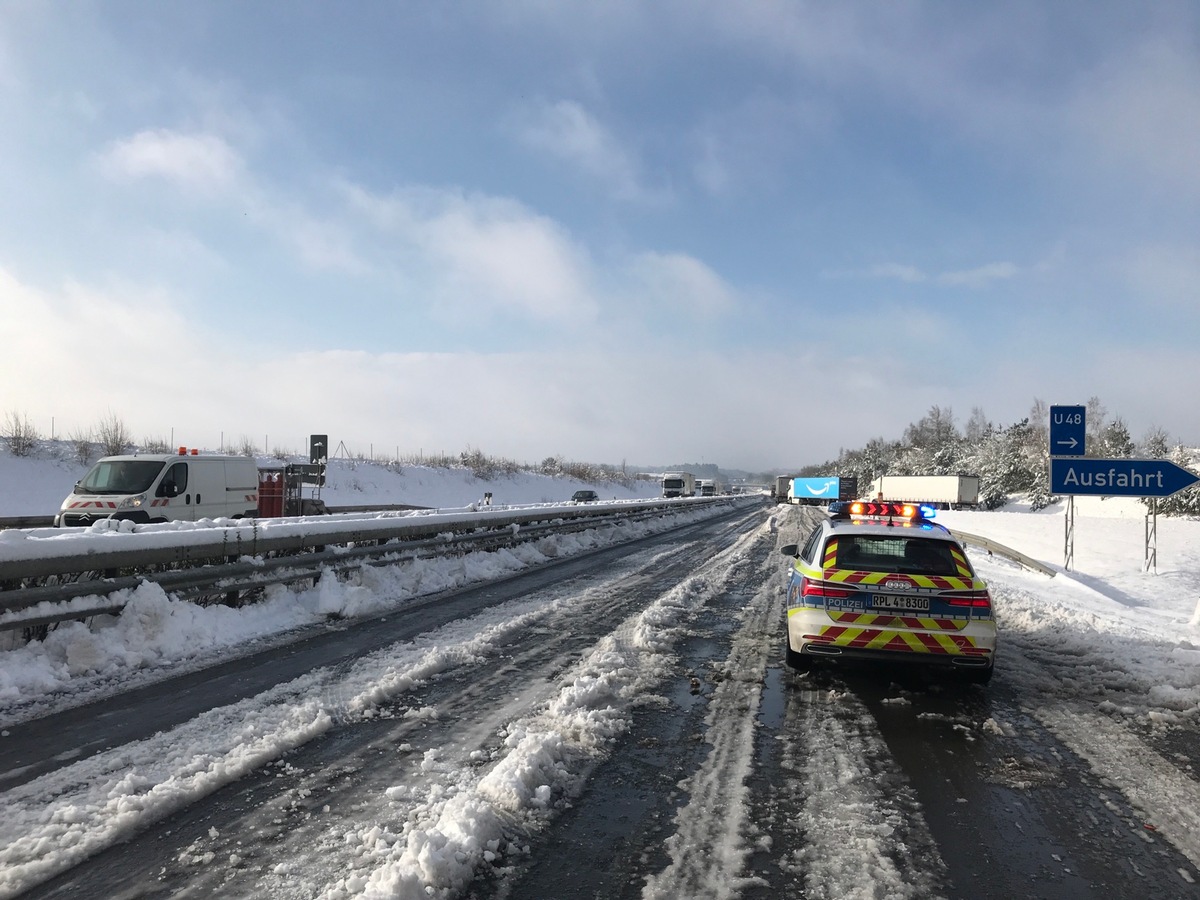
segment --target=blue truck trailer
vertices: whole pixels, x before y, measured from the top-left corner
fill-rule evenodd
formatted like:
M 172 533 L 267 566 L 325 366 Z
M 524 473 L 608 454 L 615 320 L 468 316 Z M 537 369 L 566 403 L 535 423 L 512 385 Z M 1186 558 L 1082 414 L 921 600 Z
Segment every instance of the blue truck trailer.
M 826 506 L 833 501 L 857 499 L 857 476 L 820 476 L 818 477 L 796 477 L 792 479 L 788 494 L 788 503 L 800 505 L 819 505 Z

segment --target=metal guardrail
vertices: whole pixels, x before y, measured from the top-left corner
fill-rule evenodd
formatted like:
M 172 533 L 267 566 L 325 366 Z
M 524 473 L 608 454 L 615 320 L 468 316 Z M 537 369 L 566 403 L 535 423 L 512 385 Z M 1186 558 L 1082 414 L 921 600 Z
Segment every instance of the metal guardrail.
M 231 524 L 185 530 L 144 524 L 126 532 L 52 531 L 29 558 L 21 558 L 23 542 L 0 543 L 0 632 L 118 611 L 124 603 L 105 598 L 149 580 L 175 594 L 193 598 L 218 597 L 235 603 L 243 591 L 319 578 L 327 570 L 339 571 L 450 551 L 512 545 L 553 531 L 574 530 L 656 516 L 691 506 L 732 501 L 729 497 L 586 504 L 578 507 L 553 506 L 444 511 L 428 510 L 421 513 L 235 521 Z
M 54 521 L 54 516 L 19 516 L 17 517 L 0 517 L 0 530 L 11 529 L 22 529 L 45 528 L 53 527 Z M 327 511 L 331 514 L 367 512 L 377 512 L 428 509 L 426 507 L 402 504 L 382 505 L 329 507 Z
M 53 527 L 53 516 L 22 516 L 20 517 L 0 517 L 0 530 L 9 529 L 17 529 Z
M 1009 559 L 1028 569 L 1053 577 L 1057 574 L 1057 570 L 1014 549 L 985 537 L 972 534 L 955 529 L 950 529 L 953 535 L 964 543 L 976 546 Z

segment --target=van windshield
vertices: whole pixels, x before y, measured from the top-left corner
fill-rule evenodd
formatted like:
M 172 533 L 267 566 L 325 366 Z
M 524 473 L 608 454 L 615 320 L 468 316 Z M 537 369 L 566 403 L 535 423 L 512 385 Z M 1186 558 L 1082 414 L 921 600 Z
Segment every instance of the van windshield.
M 163 460 L 125 460 L 121 461 L 99 461 L 73 490 L 77 494 L 136 494 L 146 492 L 164 466 Z

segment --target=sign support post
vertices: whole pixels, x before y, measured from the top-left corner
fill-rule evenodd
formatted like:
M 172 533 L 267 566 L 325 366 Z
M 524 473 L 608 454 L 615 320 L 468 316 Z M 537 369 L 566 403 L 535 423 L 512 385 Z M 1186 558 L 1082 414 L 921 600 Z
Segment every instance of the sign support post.
M 1074 497 L 1072 494 L 1068 499 L 1065 516 L 1065 526 L 1064 571 L 1070 571 L 1073 564 L 1074 524 Z
M 1157 498 L 1151 498 L 1146 518 L 1145 539 L 1145 560 L 1144 571 L 1157 573 L 1156 565 L 1157 559 Z

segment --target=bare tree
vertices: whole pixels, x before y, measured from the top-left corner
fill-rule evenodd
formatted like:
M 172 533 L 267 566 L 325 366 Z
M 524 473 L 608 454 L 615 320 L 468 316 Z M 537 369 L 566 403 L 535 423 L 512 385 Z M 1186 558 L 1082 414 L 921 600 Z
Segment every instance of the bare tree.
M 908 446 L 925 450 L 935 450 L 955 443 L 961 438 L 954 423 L 954 416 L 951 407 L 942 408 L 934 405 L 920 421 L 908 427 L 904 435 L 904 441 Z
M 1093 447 L 1098 449 L 1103 447 L 1105 435 L 1109 422 L 1107 409 L 1096 395 L 1088 399 L 1086 406 L 1086 432 L 1085 437 L 1089 448 Z M 1095 456 L 1099 454 L 1090 451 L 1088 455 Z
M 78 428 L 69 433 L 68 439 L 71 444 L 73 453 L 77 461 L 82 465 L 88 465 L 92 458 L 94 447 L 91 432 Z
M 36 428 L 32 423 L 27 414 L 19 414 L 11 410 L 6 416 L 4 422 L 4 437 L 13 456 L 22 457 L 30 456 L 36 448 L 40 436 Z
M 140 445 L 143 452 L 152 453 L 160 453 L 164 454 L 171 452 L 171 448 L 165 439 L 160 437 L 156 438 L 144 437 Z
M 96 440 L 103 455 L 107 456 L 120 455 L 126 452 L 132 442 L 132 437 L 128 427 L 115 413 L 110 411 L 98 424 L 95 429 Z
M 975 405 L 965 426 L 964 437 L 968 443 L 976 445 L 982 442 L 994 429 L 981 407 Z
M 258 449 L 254 441 L 250 437 L 243 435 L 240 440 L 239 451 L 240 455 L 252 458 L 257 457 Z

